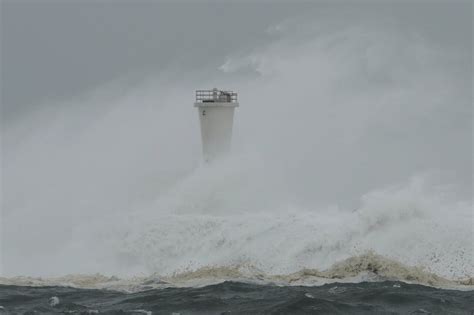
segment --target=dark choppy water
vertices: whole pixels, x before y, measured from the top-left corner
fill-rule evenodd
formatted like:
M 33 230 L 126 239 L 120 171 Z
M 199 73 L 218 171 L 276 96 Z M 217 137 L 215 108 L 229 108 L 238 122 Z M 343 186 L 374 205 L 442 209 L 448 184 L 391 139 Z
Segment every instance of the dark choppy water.
M 135 293 L 126 293 L 103 290 L 78 289 L 66 287 L 42 287 L 0 286 L 0 314 L 49 314 L 56 313 L 95 314 L 215 314 L 474 314 L 474 291 L 463 291 L 436 289 L 431 287 L 386 281 L 377 283 L 331 284 L 315 287 L 259 285 L 245 283 L 229 282 L 198 288 L 177 288 L 157 289 Z M 55 301 L 50 298 L 54 296 L 59 299 L 59 304 L 52 306 Z

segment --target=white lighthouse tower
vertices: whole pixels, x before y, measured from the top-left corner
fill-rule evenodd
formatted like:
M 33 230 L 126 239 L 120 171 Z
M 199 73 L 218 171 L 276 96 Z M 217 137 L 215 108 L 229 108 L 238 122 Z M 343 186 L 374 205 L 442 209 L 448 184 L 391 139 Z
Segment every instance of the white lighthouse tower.
M 203 155 L 204 161 L 209 162 L 229 152 L 231 144 L 233 121 L 234 109 L 239 106 L 237 99 L 237 93 L 230 91 L 223 91 L 215 88 L 211 90 L 196 90 L 196 99 L 194 105 L 198 110 L 200 121 L 202 143 Z

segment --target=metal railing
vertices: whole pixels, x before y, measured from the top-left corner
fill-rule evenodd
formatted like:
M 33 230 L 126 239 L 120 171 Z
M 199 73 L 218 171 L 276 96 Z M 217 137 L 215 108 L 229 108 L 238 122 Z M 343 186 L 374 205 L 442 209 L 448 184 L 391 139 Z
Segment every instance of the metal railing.
M 217 102 L 226 102 L 233 103 L 237 102 L 237 93 L 236 93 L 232 91 L 224 91 L 216 89 L 212 89 L 214 90 L 196 90 L 196 103 Z

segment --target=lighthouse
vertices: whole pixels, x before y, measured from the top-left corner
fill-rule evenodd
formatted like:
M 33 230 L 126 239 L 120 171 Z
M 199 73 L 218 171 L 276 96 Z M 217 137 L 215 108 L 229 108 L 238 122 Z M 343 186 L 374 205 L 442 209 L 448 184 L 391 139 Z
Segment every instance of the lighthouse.
M 233 123 L 234 109 L 239 106 L 237 99 L 237 93 L 230 91 L 226 91 L 215 89 L 209 90 L 196 90 L 196 97 L 194 105 L 198 110 L 200 122 L 203 158 L 205 162 L 210 162 L 224 155 L 229 152 L 231 145 Z

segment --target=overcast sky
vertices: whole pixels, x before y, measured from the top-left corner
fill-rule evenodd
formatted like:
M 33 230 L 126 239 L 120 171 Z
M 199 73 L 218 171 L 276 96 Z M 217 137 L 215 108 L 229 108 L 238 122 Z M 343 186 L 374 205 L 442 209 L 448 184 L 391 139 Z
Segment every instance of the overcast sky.
M 315 6 L 306 4 L 278 4 L 274 5 L 251 3 L 241 4 L 233 3 L 221 4 L 209 2 L 182 2 L 176 3 L 156 1 L 121 2 L 107 1 L 2 1 L 2 54 L 3 100 L 6 119 L 27 107 L 48 100 L 72 97 L 118 77 L 133 76 L 143 77 L 167 68 L 194 70 L 211 65 L 217 68 L 226 55 L 266 39 L 265 29 L 271 24 Z
M 278 1 L 274 3 L 267 1 L 203 1 L 89 1 L 21 1 L 3 0 L 1 8 L 2 62 L 2 119 L 9 120 L 30 107 L 79 95 L 109 81 L 123 77 L 140 79 L 168 68 L 184 73 L 206 67 L 216 70 L 229 54 L 269 42 L 273 39 L 267 28 L 286 20 L 297 19 L 319 19 L 328 21 L 327 26 L 337 28 L 337 23 L 342 19 L 359 23 L 365 19 L 378 19 L 381 24 L 396 23 L 398 28 L 410 28 L 432 38 L 440 45 L 458 46 L 465 50 L 471 49 L 472 35 L 470 2 L 459 3 L 448 1 L 436 4 L 425 2 L 406 3 L 386 2 L 379 4 L 326 4 L 316 1 Z

